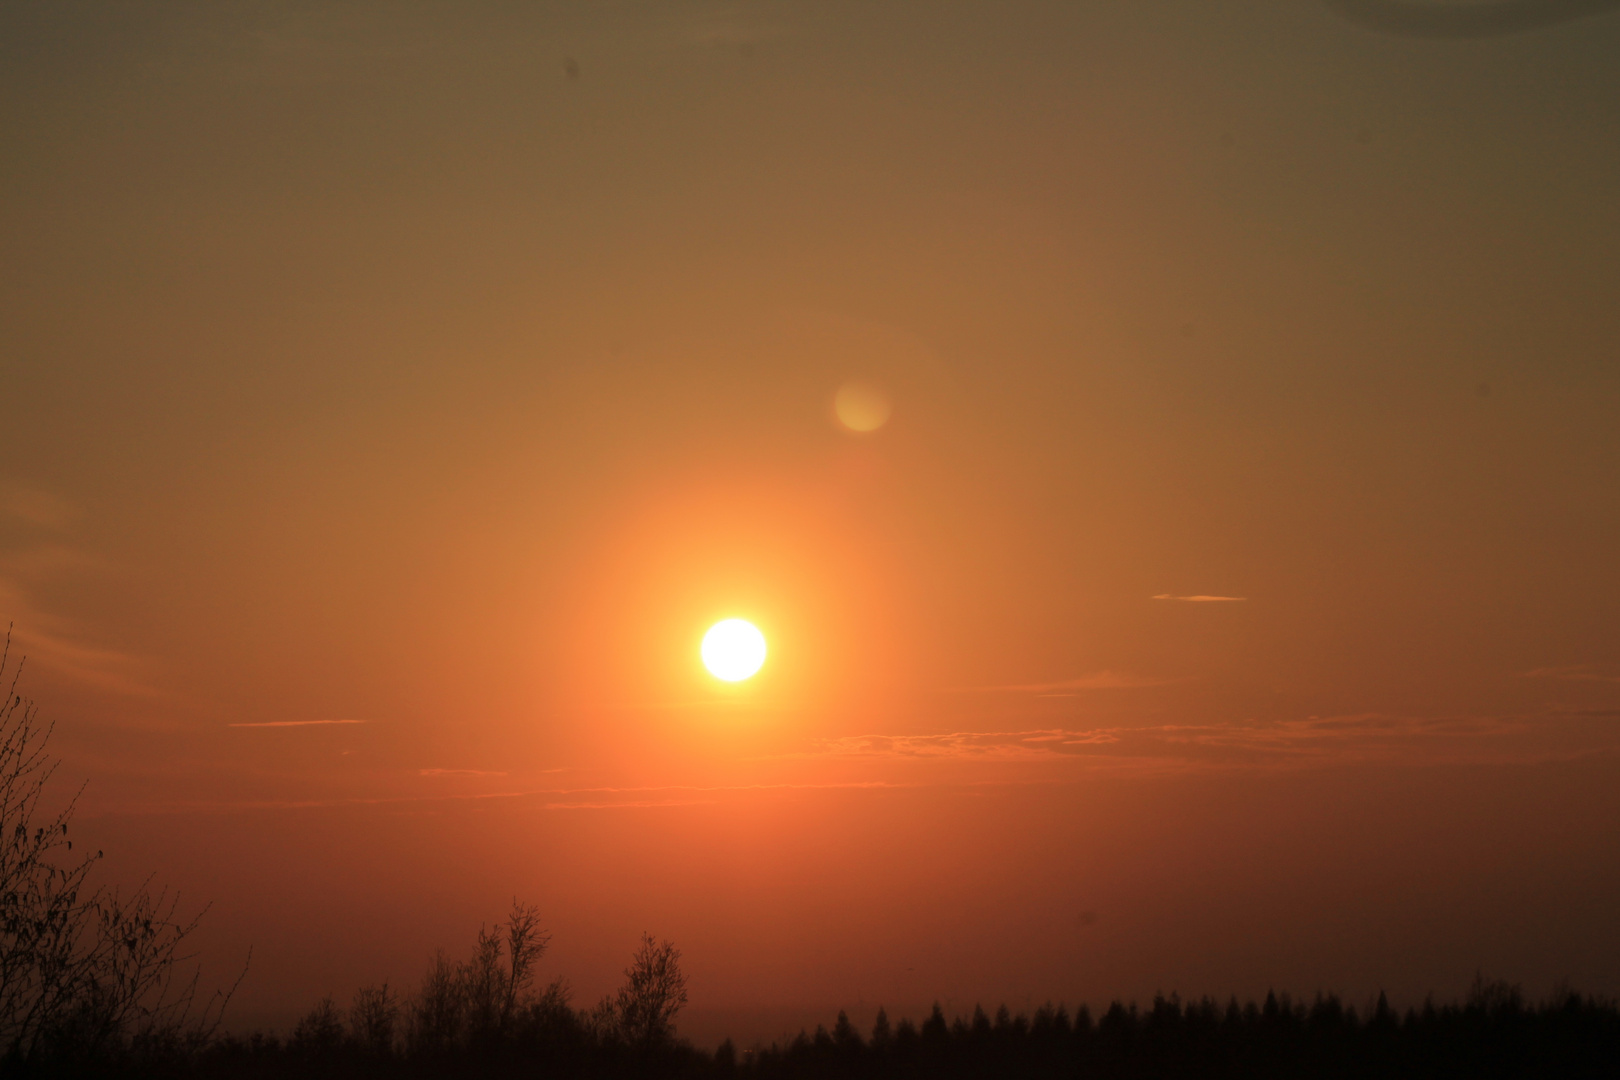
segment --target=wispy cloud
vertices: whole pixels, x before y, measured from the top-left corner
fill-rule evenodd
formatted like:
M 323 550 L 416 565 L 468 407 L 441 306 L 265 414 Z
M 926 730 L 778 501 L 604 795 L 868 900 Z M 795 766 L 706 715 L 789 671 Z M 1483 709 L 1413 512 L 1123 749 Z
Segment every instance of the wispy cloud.
M 819 745 L 820 752 L 832 756 L 861 757 L 1008 759 L 1032 760 L 1063 752 L 1062 747 L 1071 743 L 1117 741 L 1116 737 L 1106 730 L 1079 732 L 1058 729 L 1011 732 L 960 732 L 932 735 L 861 735 L 828 740 Z
M 1185 766 L 1298 765 L 1388 761 L 1406 764 L 1546 760 L 1620 751 L 1620 730 L 1601 722 L 1608 713 L 1519 716 L 1404 717 L 1375 714 L 1198 724 L 1121 725 L 1093 728 L 908 735 L 862 735 L 829 740 L 818 745 L 817 753 L 843 759 L 1035 762 L 1072 758 Z
M 0 619 L 13 626 L 14 655 L 20 653 L 31 662 L 103 691 L 137 697 L 151 697 L 158 693 L 140 677 L 140 662 L 134 655 L 86 641 L 90 634 L 77 620 L 53 613 L 35 597 L 48 589 L 53 578 L 101 568 L 96 562 L 68 548 L 53 544 L 0 554 Z
M 98 689 L 132 697 L 155 697 L 159 692 L 141 679 L 137 672 L 139 664 L 135 657 L 117 650 L 94 646 L 75 639 L 67 621 L 48 616 L 6 594 L 5 583 L 0 582 L 0 598 L 17 621 L 13 637 L 17 650 L 31 663 L 36 663 Z
M 1249 599 L 1245 597 L 1214 595 L 1185 595 L 1157 594 L 1151 599 L 1198 603 L 1245 602 Z
M 464 776 L 487 777 L 504 777 L 510 774 L 505 771 L 490 771 L 461 768 L 424 768 L 417 771 L 420 776 Z
M 317 719 L 315 720 L 305 720 L 229 723 L 227 727 L 238 728 L 276 728 L 364 724 L 369 722 L 362 719 Z

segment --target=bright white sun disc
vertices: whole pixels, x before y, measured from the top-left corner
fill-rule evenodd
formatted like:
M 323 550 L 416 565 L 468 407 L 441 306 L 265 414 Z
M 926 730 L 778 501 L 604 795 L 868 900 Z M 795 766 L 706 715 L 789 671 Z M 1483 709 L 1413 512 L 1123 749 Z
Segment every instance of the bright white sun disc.
M 759 670 L 765 660 L 767 648 L 764 636 L 755 626 L 745 620 L 733 618 L 721 621 L 709 629 L 702 642 L 701 655 L 704 666 L 717 678 L 730 682 L 736 682 L 749 678 Z

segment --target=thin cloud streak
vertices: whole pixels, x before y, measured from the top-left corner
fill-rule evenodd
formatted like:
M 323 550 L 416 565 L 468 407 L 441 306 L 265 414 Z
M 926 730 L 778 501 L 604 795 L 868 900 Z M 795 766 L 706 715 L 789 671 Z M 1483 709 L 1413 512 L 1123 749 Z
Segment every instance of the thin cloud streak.
M 321 720 L 311 720 L 231 723 L 225 726 L 235 728 L 275 728 L 365 724 L 369 721 L 358 719 L 323 719 Z
M 1247 602 L 1248 598 L 1244 597 L 1213 595 L 1185 595 L 1157 594 L 1151 599 L 1198 603 Z

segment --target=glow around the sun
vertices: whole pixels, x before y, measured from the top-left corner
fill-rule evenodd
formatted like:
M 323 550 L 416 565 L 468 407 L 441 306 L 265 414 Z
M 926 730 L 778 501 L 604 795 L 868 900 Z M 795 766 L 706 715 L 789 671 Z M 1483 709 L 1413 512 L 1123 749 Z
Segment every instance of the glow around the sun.
M 757 627 L 743 619 L 732 618 L 721 621 L 709 629 L 702 642 L 701 655 L 704 666 L 717 678 L 729 682 L 738 682 L 753 676 L 763 665 L 767 651 L 766 640 Z

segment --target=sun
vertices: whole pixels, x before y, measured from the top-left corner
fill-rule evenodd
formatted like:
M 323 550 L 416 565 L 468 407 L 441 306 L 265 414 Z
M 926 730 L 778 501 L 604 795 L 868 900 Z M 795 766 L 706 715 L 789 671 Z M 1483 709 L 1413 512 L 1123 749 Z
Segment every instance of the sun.
M 766 639 L 757 627 L 743 619 L 731 618 L 717 623 L 709 629 L 702 641 L 701 655 L 704 666 L 716 677 L 727 682 L 738 682 L 753 676 L 764 663 L 767 650 Z

